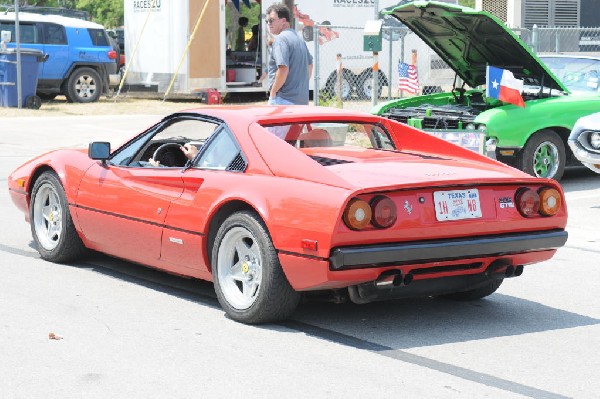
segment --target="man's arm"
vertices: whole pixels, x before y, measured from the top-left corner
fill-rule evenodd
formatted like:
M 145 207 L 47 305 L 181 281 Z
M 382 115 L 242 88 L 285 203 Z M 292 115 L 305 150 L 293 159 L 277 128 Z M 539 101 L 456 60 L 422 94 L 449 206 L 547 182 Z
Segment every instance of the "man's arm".
M 270 92 L 270 98 L 275 98 L 278 92 L 286 81 L 289 71 L 288 67 L 283 65 L 279 65 L 275 74 L 275 78 L 272 86 Z

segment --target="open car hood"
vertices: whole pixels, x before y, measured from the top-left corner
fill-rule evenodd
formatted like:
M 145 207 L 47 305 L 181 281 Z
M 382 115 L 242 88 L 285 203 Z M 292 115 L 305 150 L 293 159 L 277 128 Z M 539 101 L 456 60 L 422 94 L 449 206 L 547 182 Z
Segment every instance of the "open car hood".
M 487 12 L 445 3 L 430 1 L 417 1 L 388 9 L 383 12 L 397 18 L 426 43 L 460 76 L 465 83 L 473 88 L 486 83 L 486 65 L 509 70 L 519 79 L 524 79 L 526 85 L 543 86 L 568 92 L 566 88 L 523 42 L 497 18 Z

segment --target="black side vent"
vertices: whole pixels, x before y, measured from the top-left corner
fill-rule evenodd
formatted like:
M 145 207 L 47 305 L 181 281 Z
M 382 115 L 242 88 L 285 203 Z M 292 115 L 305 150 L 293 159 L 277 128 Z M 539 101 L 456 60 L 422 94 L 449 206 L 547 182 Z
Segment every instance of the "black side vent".
M 247 165 L 245 160 L 241 154 L 242 153 L 238 153 L 238 155 L 233 159 L 229 165 L 226 170 L 229 171 L 236 171 L 243 172 L 246 168 Z
M 353 163 L 352 161 L 342 160 L 316 156 L 311 156 L 311 158 L 319 163 L 324 166 L 336 165 L 338 164 Z

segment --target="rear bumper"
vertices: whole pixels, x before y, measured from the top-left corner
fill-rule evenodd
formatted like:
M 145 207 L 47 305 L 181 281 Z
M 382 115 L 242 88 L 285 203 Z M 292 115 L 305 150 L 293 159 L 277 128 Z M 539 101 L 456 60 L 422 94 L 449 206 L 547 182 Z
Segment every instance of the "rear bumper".
M 388 265 L 397 265 L 446 261 L 456 259 L 503 256 L 512 254 L 557 249 L 565 244 L 569 234 L 563 230 L 553 230 L 551 231 L 501 235 L 495 236 L 455 239 L 434 240 L 420 242 L 400 243 L 336 248 L 332 250 L 330 258 L 330 269 L 336 271 L 360 268 L 380 267 Z

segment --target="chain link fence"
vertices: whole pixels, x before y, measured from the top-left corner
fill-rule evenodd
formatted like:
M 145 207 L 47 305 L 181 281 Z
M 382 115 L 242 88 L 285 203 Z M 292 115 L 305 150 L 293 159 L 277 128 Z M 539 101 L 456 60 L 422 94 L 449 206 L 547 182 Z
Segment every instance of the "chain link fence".
M 442 59 L 417 36 L 405 27 L 383 27 L 382 50 L 376 55 L 363 49 L 363 27 L 324 25 L 315 25 L 311 37 L 304 37 L 314 49 L 314 69 L 315 105 L 339 105 L 348 102 L 388 100 L 415 95 L 423 95 L 446 91 L 454 86 L 455 74 Z M 564 53 L 600 56 L 600 28 L 552 27 L 535 27 L 531 29 L 515 29 L 514 33 L 537 54 Z M 416 66 L 419 91 L 415 93 L 400 89 L 399 67 L 401 63 Z M 377 65 L 376 91 L 373 90 L 373 69 Z M 373 100 L 373 93 L 377 100 Z

